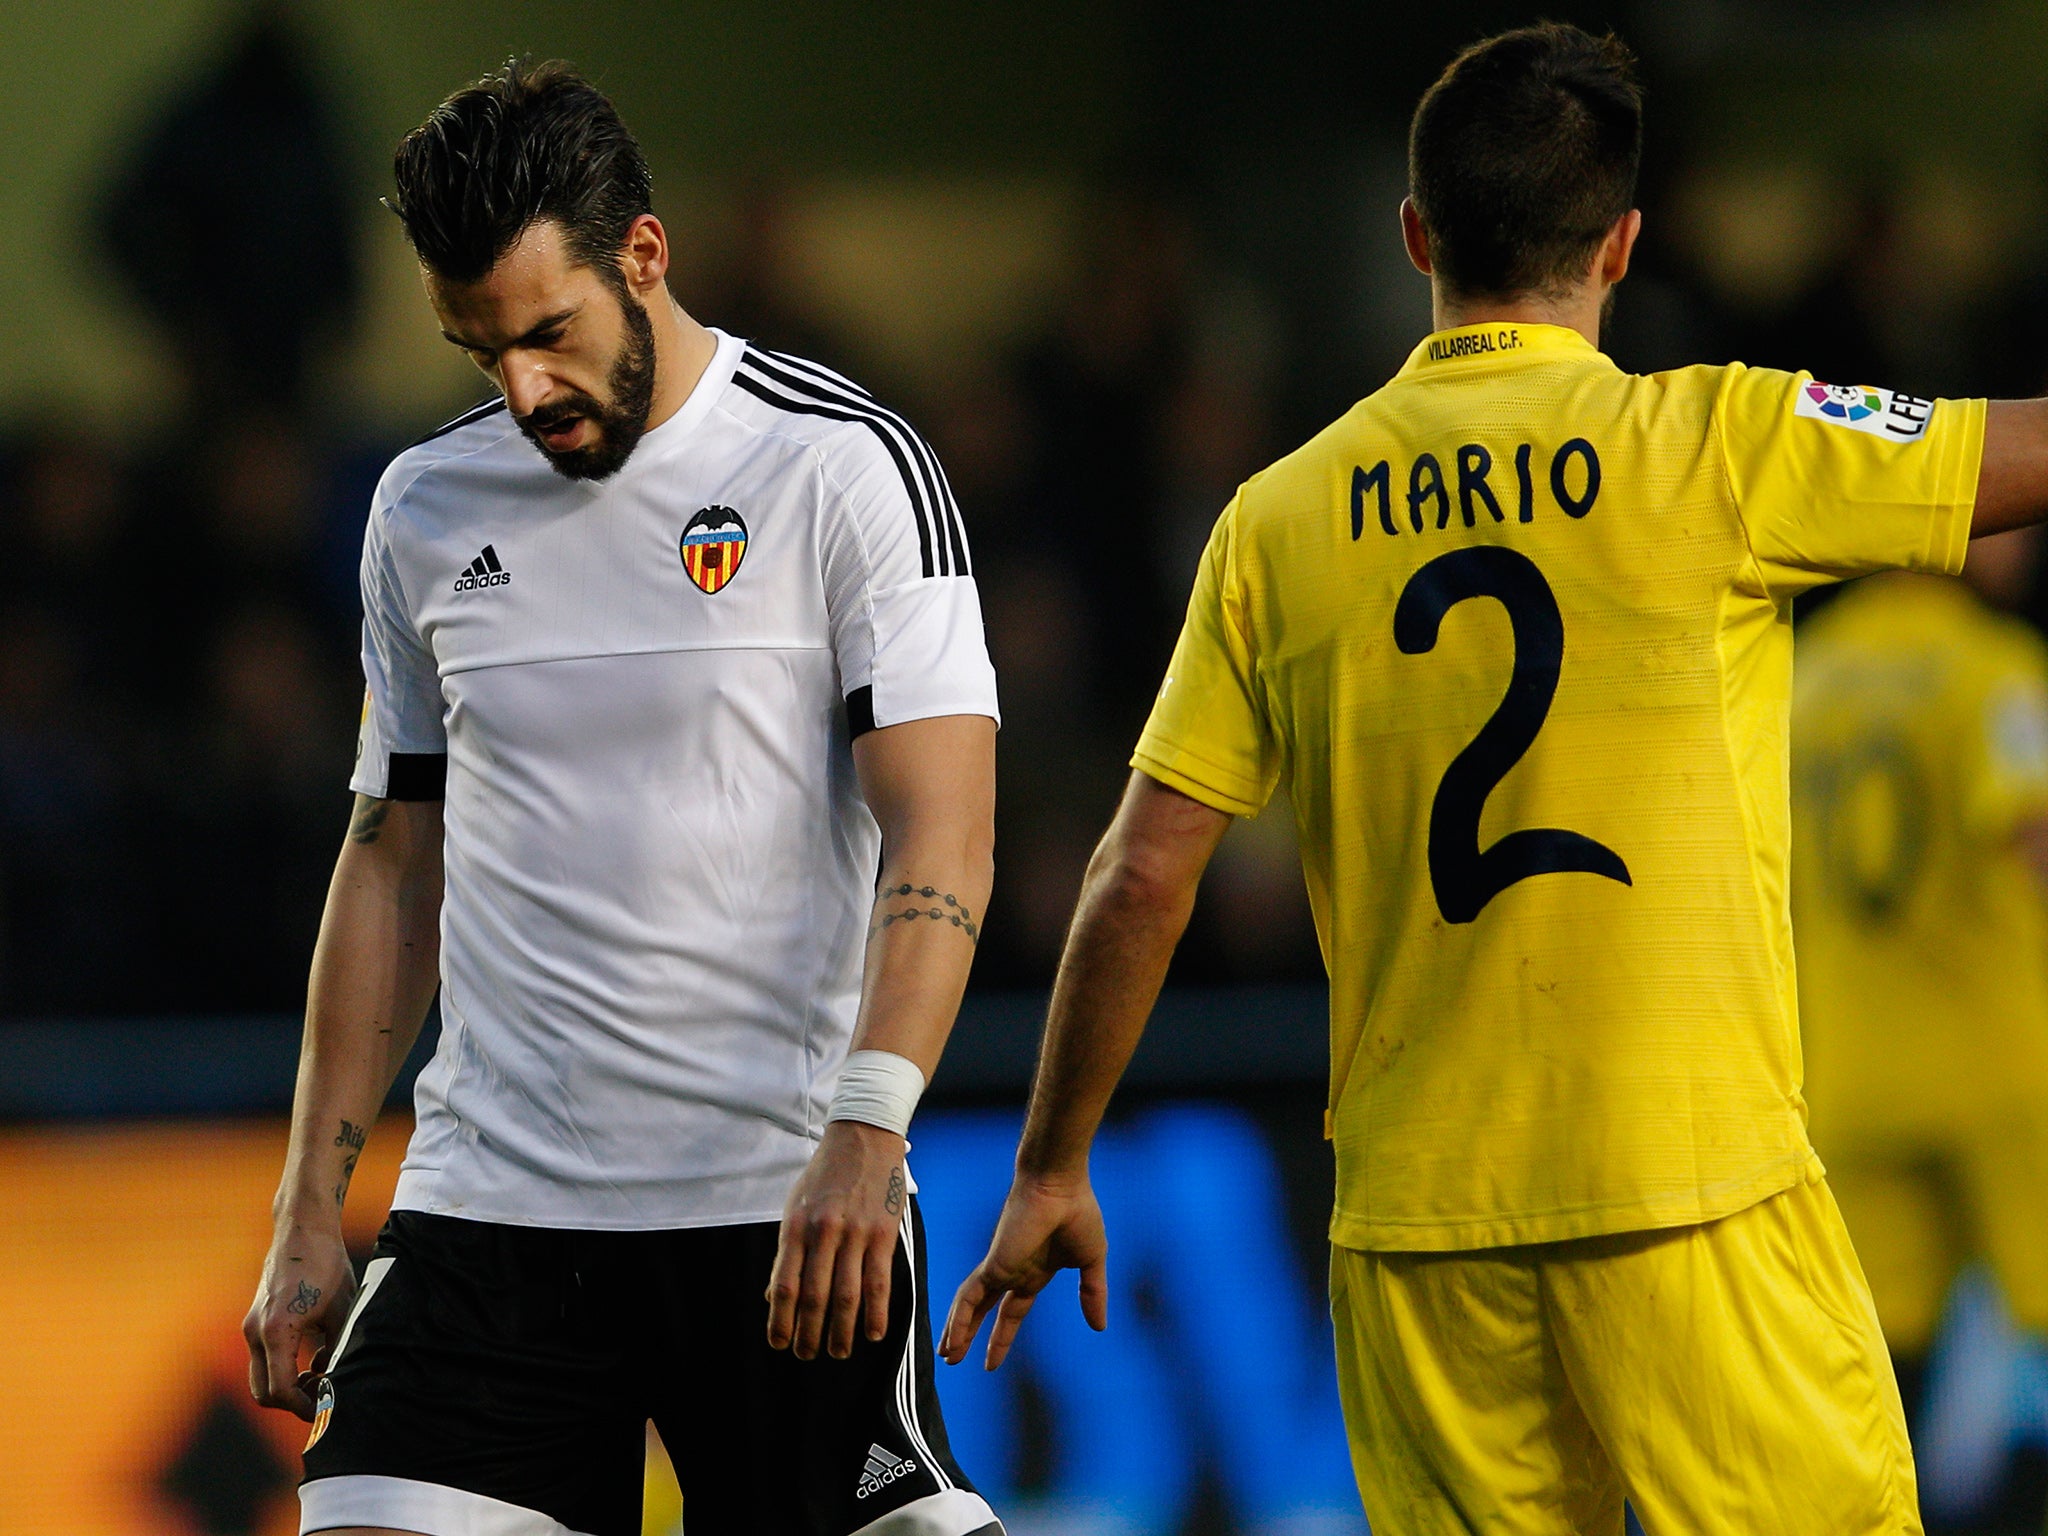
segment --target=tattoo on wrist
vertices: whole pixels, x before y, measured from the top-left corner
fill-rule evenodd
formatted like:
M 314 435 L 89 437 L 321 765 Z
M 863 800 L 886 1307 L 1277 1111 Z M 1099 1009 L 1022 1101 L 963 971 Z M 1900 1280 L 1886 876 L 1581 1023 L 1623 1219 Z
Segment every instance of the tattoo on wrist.
M 948 923 L 964 932 L 972 943 L 978 944 L 979 930 L 970 913 L 953 894 L 940 892 L 931 885 L 917 886 L 904 883 L 884 888 L 879 894 L 878 905 L 902 898 L 922 898 L 928 905 L 913 903 L 898 910 L 885 912 L 871 932 L 871 938 L 895 923 L 923 920 Z
M 293 1299 L 286 1304 L 286 1311 L 296 1315 L 306 1315 L 318 1302 L 323 1294 L 323 1290 L 302 1280 L 297 1283 L 297 1291 Z
M 903 1168 L 899 1166 L 891 1169 L 889 1181 L 884 1200 L 885 1210 L 893 1216 L 901 1214 L 905 1197 L 905 1178 Z
M 338 1207 L 344 1204 L 346 1195 L 362 1149 L 365 1145 L 367 1133 L 366 1128 L 343 1119 L 340 1123 L 340 1130 L 333 1144 L 347 1149 L 333 1196 Z
M 360 845 L 374 844 L 377 840 L 390 809 L 391 801 L 358 795 L 349 830 L 349 840 Z

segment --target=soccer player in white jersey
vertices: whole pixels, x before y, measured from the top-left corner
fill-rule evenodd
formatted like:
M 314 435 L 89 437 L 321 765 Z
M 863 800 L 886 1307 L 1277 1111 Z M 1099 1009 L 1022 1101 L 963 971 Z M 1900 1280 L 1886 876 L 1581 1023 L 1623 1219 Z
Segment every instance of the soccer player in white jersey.
M 961 521 L 934 456 L 900 418 L 840 376 L 698 325 L 667 294 L 668 246 L 640 151 L 605 97 L 565 66 L 513 66 L 451 96 L 397 150 L 394 198 L 440 326 L 502 393 L 396 458 L 375 493 L 363 558 L 365 709 L 350 824 L 314 955 L 297 1094 L 271 1249 L 246 1326 L 255 1396 L 312 1420 L 300 1529 L 506 1536 L 638 1533 L 645 1423 L 654 1421 L 678 1469 L 692 1532 L 1000 1536 L 1001 1527 L 950 1456 L 931 1384 L 932 1350 L 904 1131 L 956 1015 L 990 885 L 995 693 Z M 358 1285 L 338 1221 L 357 1155 L 439 984 L 443 1025 L 388 1223 Z

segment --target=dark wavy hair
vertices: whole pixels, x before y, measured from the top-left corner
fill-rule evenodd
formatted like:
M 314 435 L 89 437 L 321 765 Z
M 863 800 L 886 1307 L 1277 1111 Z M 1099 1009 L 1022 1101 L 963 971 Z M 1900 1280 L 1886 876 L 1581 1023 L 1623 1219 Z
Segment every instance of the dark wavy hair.
M 619 263 L 627 232 L 636 217 L 651 211 L 652 178 L 641 149 L 607 97 L 566 62 L 513 60 L 489 76 L 453 93 L 401 141 L 394 156 L 395 193 L 385 201 L 400 218 L 418 259 L 437 275 L 455 282 L 477 281 L 536 221 L 551 220 L 561 227 L 573 259 L 594 269 L 615 289 L 624 285 Z
M 1581 281 L 1601 240 L 1633 204 L 1642 148 L 1642 92 L 1631 51 L 1615 36 L 1596 37 L 1571 25 L 1547 23 L 1499 34 L 1463 51 L 1424 95 L 1412 120 L 1409 145 L 1409 191 L 1426 233 L 1432 264 L 1445 284 L 1462 295 L 1499 296 L 1552 291 Z

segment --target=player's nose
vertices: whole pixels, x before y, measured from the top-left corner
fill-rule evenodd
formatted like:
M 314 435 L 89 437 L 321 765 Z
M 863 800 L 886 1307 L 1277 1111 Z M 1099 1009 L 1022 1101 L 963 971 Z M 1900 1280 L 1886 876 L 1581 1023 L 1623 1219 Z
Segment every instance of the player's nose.
M 501 383 L 508 407 L 515 417 L 527 418 L 557 392 L 557 384 L 543 368 L 509 359 L 504 368 Z

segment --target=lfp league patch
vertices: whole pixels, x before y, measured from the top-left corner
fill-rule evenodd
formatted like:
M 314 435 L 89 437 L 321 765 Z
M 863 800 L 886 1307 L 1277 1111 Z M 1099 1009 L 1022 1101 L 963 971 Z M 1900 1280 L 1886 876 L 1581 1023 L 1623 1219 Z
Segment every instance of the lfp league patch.
M 1875 386 L 1842 386 L 1808 380 L 1795 391 L 1793 415 L 1825 422 L 1896 442 L 1913 442 L 1924 436 L 1935 402 Z

